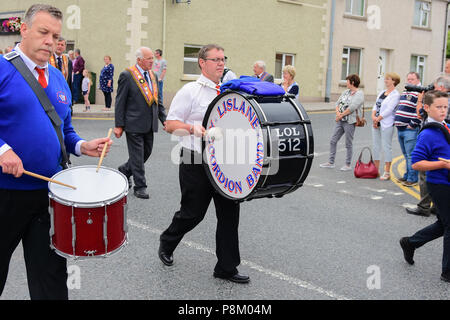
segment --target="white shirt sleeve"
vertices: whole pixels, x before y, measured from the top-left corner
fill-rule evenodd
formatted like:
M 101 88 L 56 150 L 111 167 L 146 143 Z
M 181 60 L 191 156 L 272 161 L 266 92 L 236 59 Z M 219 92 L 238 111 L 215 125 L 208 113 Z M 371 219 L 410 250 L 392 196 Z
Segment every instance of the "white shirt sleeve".
M 75 155 L 79 156 L 83 155 L 81 153 L 81 145 L 84 141 L 85 143 L 85 140 L 81 140 L 79 141 L 78 141 L 75 147 Z
M 11 147 L 5 143 L 6 144 L 3 144 L 0 148 L 0 156 L 2 155 L 7 151 L 11 149 Z
M 188 84 L 178 91 L 172 101 L 167 118 L 167 120 L 177 120 L 182 122 L 186 122 L 191 112 L 191 105 L 192 101 L 190 91 L 187 87 L 190 84 Z

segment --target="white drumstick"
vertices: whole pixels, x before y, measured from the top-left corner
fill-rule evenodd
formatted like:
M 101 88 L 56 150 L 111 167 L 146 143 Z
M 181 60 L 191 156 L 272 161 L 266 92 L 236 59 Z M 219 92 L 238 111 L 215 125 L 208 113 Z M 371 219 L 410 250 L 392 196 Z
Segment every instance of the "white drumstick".
M 222 128 L 217 127 L 213 127 L 209 129 L 208 129 L 206 133 L 206 137 L 207 136 L 215 140 L 221 140 L 223 137 L 223 132 Z

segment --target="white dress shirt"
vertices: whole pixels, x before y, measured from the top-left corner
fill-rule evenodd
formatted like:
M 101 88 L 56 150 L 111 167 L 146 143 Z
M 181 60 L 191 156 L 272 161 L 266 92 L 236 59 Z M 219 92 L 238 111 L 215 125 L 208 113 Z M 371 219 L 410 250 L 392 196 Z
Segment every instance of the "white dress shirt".
M 141 68 L 138 64 L 134 65 L 136 66 L 138 70 L 142 75 L 144 78 L 145 79 L 144 71 L 145 72 L 147 72 L 148 84 L 149 87 L 152 93 L 153 93 L 153 88 L 151 78 L 149 72 L 150 71 L 146 71 Z
M 19 46 L 20 44 L 19 42 L 14 49 L 20 56 L 26 65 L 35 77 L 37 80 L 39 76 L 39 75 L 37 71 L 34 69 L 37 67 L 45 70 L 45 77 L 48 84 L 49 79 L 48 62 L 44 66 L 40 66 L 35 63 L 23 53 Z
M 178 91 L 172 101 L 167 118 L 167 120 L 177 120 L 190 125 L 202 125 L 202 122 L 209 105 L 217 95 L 216 84 L 201 74 L 197 81 L 186 84 Z M 202 145 L 202 138 L 190 135 L 180 137 L 182 147 L 201 153 Z

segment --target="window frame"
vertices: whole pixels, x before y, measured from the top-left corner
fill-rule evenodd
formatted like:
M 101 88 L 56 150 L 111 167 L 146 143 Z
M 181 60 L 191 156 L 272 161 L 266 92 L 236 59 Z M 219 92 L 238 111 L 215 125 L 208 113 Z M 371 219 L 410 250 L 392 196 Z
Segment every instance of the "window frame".
M 417 72 L 420 76 L 421 83 L 425 83 L 424 76 L 425 78 L 426 72 L 427 55 L 415 54 L 411 54 L 410 59 L 410 72 Z M 414 70 L 412 70 L 411 66 L 413 57 L 417 57 L 417 61 Z M 420 72 L 419 67 L 423 67 L 423 69 L 422 73 Z M 420 59 L 424 59 L 423 60 L 421 63 Z
M 276 52 L 275 57 L 275 63 L 274 78 L 275 80 L 282 81 L 283 77 L 282 69 L 286 66 L 286 56 L 288 56 L 292 57 L 292 66 L 295 66 L 295 54 L 291 53 Z M 278 76 L 276 73 L 277 70 L 276 69 L 277 55 L 282 55 L 281 65 L 280 74 L 280 78 L 276 77 Z
M 349 16 L 358 17 L 366 17 L 366 9 L 367 5 L 366 0 L 346 0 L 345 3 L 344 14 Z M 362 7 L 362 15 L 353 13 L 353 9 L 354 1 L 361 1 Z M 350 11 L 347 11 L 347 1 L 350 1 Z
M 413 21 L 413 26 L 419 28 L 423 28 L 427 29 L 430 28 L 431 13 L 432 9 L 432 4 L 430 1 L 422 0 L 415 0 L 414 6 Z M 416 4 L 418 3 L 420 4 L 418 13 L 416 10 Z M 418 20 L 418 24 L 416 24 L 416 15 L 419 14 Z M 426 17 L 426 25 L 423 25 L 424 17 Z M 425 9 L 424 9 L 425 4 L 429 8 Z
M 361 75 L 363 55 L 363 48 L 344 46 L 342 50 L 341 58 L 341 62 L 343 59 L 347 59 L 347 64 L 346 75 L 344 79 L 342 79 L 342 63 L 341 66 L 341 72 L 340 81 L 342 82 L 346 82 L 345 78 L 351 73 L 349 73 L 351 50 L 358 50 L 359 52 L 359 63 L 358 70 L 357 74 L 360 76 Z M 347 54 L 343 54 L 345 49 L 349 50 L 348 51 Z
M 198 78 L 201 74 L 201 70 L 198 74 L 186 73 L 185 74 L 184 66 L 185 62 L 193 62 L 198 63 L 198 58 L 194 58 L 188 57 L 185 56 L 185 49 L 188 48 L 196 48 L 200 50 L 203 46 L 204 45 L 198 45 L 184 44 L 183 47 L 183 79 L 187 79 Z

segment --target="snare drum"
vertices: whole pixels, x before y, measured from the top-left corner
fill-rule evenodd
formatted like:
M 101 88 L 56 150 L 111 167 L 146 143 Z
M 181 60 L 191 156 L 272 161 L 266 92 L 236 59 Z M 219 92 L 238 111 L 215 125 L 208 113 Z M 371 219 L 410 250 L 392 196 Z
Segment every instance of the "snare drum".
M 202 146 L 206 173 L 216 190 L 225 197 L 239 201 L 248 200 L 264 197 L 280 197 L 294 191 L 302 185 L 308 174 L 313 160 L 313 134 L 310 120 L 302 105 L 295 100 L 289 95 L 273 97 L 255 96 L 240 92 L 232 91 L 226 91 L 210 102 L 202 124 L 207 130 L 207 134 Z M 220 134 L 208 135 L 213 131 Z
M 50 214 L 50 220 L 51 224 L 50 233 L 51 242 L 50 247 L 63 257 L 77 259 L 81 257 L 105 257 L 120 250 L 127 243 L 127 204 L 128 180 L 123 174 L 116 170 L 110 168 L 102 167 L 96 172 L 97 166 L 90 165 L 69 168 L 54 175 L 53 179 L 76 187 L 76 190 L 49 182 Z

